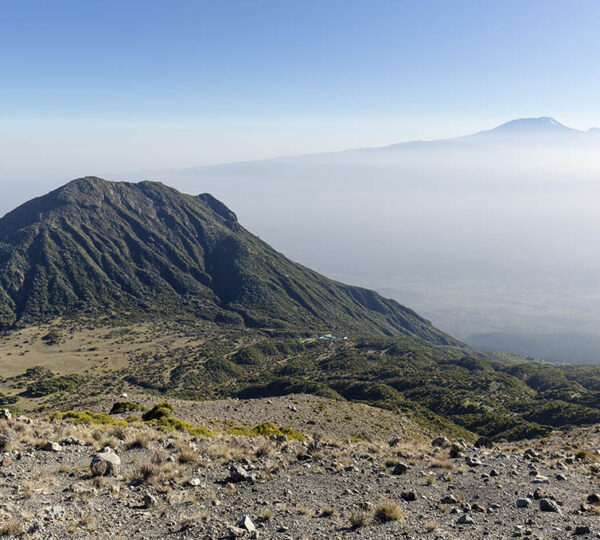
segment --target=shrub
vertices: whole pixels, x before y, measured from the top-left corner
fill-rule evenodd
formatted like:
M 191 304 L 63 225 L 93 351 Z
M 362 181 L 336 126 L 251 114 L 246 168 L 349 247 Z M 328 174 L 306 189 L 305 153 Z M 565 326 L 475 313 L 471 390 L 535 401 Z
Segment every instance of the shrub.
M 173 430 L 181 431 L 193 435 L 203 437 L 213 436 L 213 432 L 209 429 L 202 426 L 195 426 L 190 423 L 171 416 L 173 409 L 172 404 L 165 402 L 161 402 L 142 415 L 142 419 L 146 422 L 168 431 Z
M 63 334 L 60 330 L 52 329 L 45 335 L 41 339 L 48 345 L 55 345 L 61 343 L 63 339 Z
M 150 421 L 155 420 L 159 421 L 165 418 L 170 417 L 173 410 L 173 405 L 168 402 L 161 402 L 148 411 L 142 415 L 142 419 L 147 422 Z
M 71 374 L 69 375 L 53 377 L 40 380 L 30 384 L 25 392 L 26 397 L 42 397 L 61 391 L 69 390 L 79 386 L 86 380 L 84 376 L 76 374 Z
M 112 415 L 121 414 L 133 411 L 145 411 L 146 409 L 145 407 L 139 404 L 126 401 L 121 402 L 115 402 L 112 407 L 109 413 Z

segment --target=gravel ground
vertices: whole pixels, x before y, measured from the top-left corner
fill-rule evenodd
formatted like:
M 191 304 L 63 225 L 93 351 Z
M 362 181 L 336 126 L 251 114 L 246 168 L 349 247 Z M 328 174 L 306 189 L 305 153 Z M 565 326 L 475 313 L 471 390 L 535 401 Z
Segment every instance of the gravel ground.
M 406 419 L 398 418 L 393 433 L 384 428 L 369 440 L 350 442 L 345 436 L 354 430 L 338 425 L 352 412 L 352 423 L 363 413 L 365 422 L 382 411 L 349 403 L 334 419 L 336 426 L 320 438 L 301 441 L 223 434 L 204 439 L 177 432 L 162 432 L 138 422 L 125 427 L 102 425 L 71 425 L 64 421 L 50 422 L 42 418 L 0 420 L 0 443 L 6 446 L 0 465 L 0 533 L 9 536 L 25 535 L 34 538 L 263 538 L 324 539 L 427 538 L 452 539 L 524 537 L 546 539 L 600 537 L 599 497 L 587 499 L 599 490 L 597 452 L 600 436 L 595 428 L 557 435 L 546 440 L 477 448 L 461 441 L 433 440 Z M 283 417 L 279 425 L 328 427 L 329 423 L 310 424 L 309 410 L 321 410 L 322 400 L 305 395 L 269 400 L 196 403 L 176 402 L 175 414 L 192 420 L 209 418 L 253 425 L 272 418 L 271 405 L 293 412 L 292 419 Z M 100 451 L 101 460 L 116 454 L 121 462 L 109 476 L 91 476 L 90 461 Z M 95 402 L 100 410 L 110 402 Z

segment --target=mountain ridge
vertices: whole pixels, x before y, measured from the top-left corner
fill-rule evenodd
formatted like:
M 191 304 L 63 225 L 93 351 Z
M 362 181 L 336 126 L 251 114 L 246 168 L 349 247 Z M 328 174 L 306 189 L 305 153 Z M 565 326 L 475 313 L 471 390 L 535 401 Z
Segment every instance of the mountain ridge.
M 362 333 L 414 335 L 438 343 L 458 343 L 411 310 L 372 291 L 336 282 L 289 260 L 243 228 L 232 211 L 208 193 L 197 196 L 183 194 L 161 183 L 152 182 L 128 183 L 107 181 L 94 176 L 75 180 L 48 194 L 25 203 L 0 219 L 0 326 L 8 327 L 40 319 L 84 313 L 132 312 L 140 316 L 150 313 L 186 314 L 220 322 L 237 323 L 252 327 L 293 328 L 297 331 L 333 330 L 342 333 Z

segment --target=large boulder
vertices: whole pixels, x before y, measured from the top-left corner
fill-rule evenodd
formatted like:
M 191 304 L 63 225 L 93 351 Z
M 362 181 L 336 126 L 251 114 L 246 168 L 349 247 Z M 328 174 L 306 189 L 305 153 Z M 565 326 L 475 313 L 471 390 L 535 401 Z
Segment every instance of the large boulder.
M 121 462 L 119 456 L 110 450 L 106 450 L 93 456 L 90 466 L 90 469 L 92 476 L 98 476 L 117 475 Z

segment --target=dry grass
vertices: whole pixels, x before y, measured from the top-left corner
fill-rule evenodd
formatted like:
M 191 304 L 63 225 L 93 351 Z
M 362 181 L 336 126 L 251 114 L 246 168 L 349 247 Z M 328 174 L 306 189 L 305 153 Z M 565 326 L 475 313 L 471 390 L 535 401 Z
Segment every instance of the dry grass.
M 198 452 L 189 447 L 184 446 L 180 449 L 178 457 L 178 461 L 183 464 L 194 463 L 199 460 L 199 456 Z
M 424 527 L 427 532 L 432 532 L 436 530 L 439 526 L 436 522 L 430 521 L 429 521 L 424 524 Z
M 94 531 L 98 528 L 96 520 L 91 514 L 85 514 L 81 516 L 81 517 L 78 523 L 78 527 L 84 528 L 90 531 Z
M 325 517 L 330 517 L 336 515 L 336 509 L 331 506 L 327 505 L 322 507 L 320 512 L 320 516 Z
M 274 512 L 270 509 L 265 509 L 261 514 L 258 519 L 260 521 L 268 521 L 272 519 L 274 515 Z
M 588 449 L 581 449 L 575 454 L 575 458 L 580 460 L 583 461 L 597 461 L 600 459 L 598 455 L 590 450 Z
M 361 509 L 357 509 L 350 513 L 349 519 L 351 527 L 355 529 L 365 527 L 370 523 L 371 519 L 371 514 L 367 510 Z
M 23 534 L 24 530 L 23 525 L 20 520 L 16 519 L 11 519 L 3 523 L 0 527 L 0 536 L 4 536 L 15 537 Z
M 380 502 L 377 506 L 375 510 L 375 518 L 381 522 L 396 521 L 402 520 L 404 518 L 404 514 L 399 504 L 391 500 L 386 499 Z
M 137 432 L 133 438 L 127 439 L 126 446 L 127 450 L 136 449 L 143 449 L 148 448 L 150 442 L 150 438 L 147 432 Z
M 435 458 L 431 460 L 431 467 L 449 471 L 454 469 L 454 463 L 448 458 Z
M 272 445 L 266 442 L 265 442 L 258 447 L 255 453 L 256 457 L 258 458 L 271 455 L 272 454 L 274 450 Z
M 210 519 L 210 515 L 206 512 L 197 512 L 199 513 L 189 516 L 185 517 L 179 524 L 180 528 L 180 532 L 184 532 L 194 528 L 202 523 L 207 521 Z
M 160 466 L 156 463 L 149 460 L 141 465 L 139 468 L 139 476 L 144 482 L 149 483 L 156 479 L 160 472 Z

